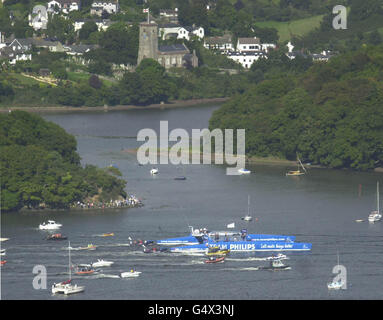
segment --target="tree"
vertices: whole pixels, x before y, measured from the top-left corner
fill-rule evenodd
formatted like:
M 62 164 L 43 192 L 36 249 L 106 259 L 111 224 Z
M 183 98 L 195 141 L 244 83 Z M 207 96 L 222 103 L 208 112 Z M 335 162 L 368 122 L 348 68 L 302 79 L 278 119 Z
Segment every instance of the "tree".
M 89 21 L 85 22 L 81 29 L 79 31 L 79 39 L 82 40 L 87 40 L 89 37 L 91 33 L 99 31 L 98 30 L 98 28 L 95 22 L 93 21 Z

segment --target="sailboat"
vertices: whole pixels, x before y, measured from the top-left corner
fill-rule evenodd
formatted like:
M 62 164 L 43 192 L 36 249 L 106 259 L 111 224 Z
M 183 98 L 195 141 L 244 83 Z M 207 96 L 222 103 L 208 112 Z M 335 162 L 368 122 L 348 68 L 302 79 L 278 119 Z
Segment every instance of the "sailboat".
M 297 163 L 298 161 L 297 167 L 298 165 L 297 170 L 292 170 L 287 172 L 286 175 L 287 176 L 298 176 L 306 174 L 306 172 L 307 172 L 300 159 L 299 158 L 298 153 L 297 155 Z M 302 167 L 304 171 L 300 171 L 300 167 Z
M 252 221 L 252 217 L 250 215 L 250 196 L 248 196 L 248 214 L 244 217 L 241 218 L 242 220 L 247 221 Z
M 71 278 L 71 268 L 70 241 L 69 243 L 69 280 L 58 283 L 54 283 L 52 286 L 52 293 L 54 294 L 58 293 L 59 294 L 63 294 L 67 295 L 72 294 L 83 292 L 86 288 L 83 286 L 79 286 L 76 284 L 71 284 L 72 279 Z
M 369 222 L 376 222 L 381 220 L 382 218 L 382 214 L 380 213 L 379 204 L 379 182 L 377 182 L 377 210 L 373 211 L 370 213 L 368 218 Z
M 345 289 L 345 287 L 342 279 L 335 281 L 335 279 L 331 282 L 326 284 L 329 290 L 334 290 Z M 337 253 L 337 264 L 339 267 L 339 253 Z

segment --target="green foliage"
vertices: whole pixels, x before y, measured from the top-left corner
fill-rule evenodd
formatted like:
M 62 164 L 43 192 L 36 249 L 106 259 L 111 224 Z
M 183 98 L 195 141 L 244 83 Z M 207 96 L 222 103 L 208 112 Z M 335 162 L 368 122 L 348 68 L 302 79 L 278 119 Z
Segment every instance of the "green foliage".
M 263 80 L 240 96 L 236 96 L 214 113 L 210 121 L 210 128 L 246 128 L 246 151 L 249 155 L 264 156 L 273 156 L 293 160 L 298 152 L 303 159 L 313 163 L 335 168 L 349 168 L 359 170 L 369 170 L 383 165 L 383 112 L 381 106 L 383 102 L 383 91 L 381 70 L 383 62 L 383 46 L 378 47 L 368 47 L 357 52 L 338 56 L 327 63 L 317 63 L 306 71 L 295 69 L 291 76 L 286 72 L 288 65 L 283 65 L 272 73 L 269 66 L 264 69 L 269 79 Z M 256 64 L 254 72 L 259 70 Z
M 126 182 L 111 175 L 108 170 L 104 170 L 91 166 L 81 167 L 76 149 L 76 142 L 73 136 L 67 134 L 62 128 L 35 115 L 20 111 L 15 111 L 9 114 L 0 114 L 0 158 L 1 182 L 1 209 L 8 211 L 20 210 L 22 207 L 37 208 L 41 206 L 53 208 L 68 208 L 74 201 L 84 201 L 88 198 L 98 196 L 100 201 L 108 201 L 126 195 L 124 188 Z M 115 175 L 120 172 L 110 172 Z

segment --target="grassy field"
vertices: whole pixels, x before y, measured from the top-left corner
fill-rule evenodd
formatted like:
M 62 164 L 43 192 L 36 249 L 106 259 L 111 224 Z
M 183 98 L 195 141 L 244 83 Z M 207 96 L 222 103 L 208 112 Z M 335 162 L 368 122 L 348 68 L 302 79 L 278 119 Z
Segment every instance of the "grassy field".
M 22 85 L 28 86 L 36 84 L 39 84 L 42 83 L 36 80 L 25 76 L 19 73 L 9 73 L 8 76 L 15 79 Z
M 294 36 L 300 36 L 304 35 L 318 27 L 323 19 L 323 15 L 318 15 L 311 17 L 297 20 L 286 22 L 268 21 L 260 22 L 256 23 L 257 26 L 262 27 L 266 27 L 273 28 L 277 29 L 279 37 L 279 42 L 284 42 L 290 40 Z

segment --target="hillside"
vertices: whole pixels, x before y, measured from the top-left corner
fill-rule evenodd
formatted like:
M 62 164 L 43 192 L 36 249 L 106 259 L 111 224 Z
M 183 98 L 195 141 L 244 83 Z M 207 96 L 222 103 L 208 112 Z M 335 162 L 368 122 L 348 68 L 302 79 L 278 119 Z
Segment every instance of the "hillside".
M 213 114 L 210 120 L 210 129 L 219 128 L 246 128 L 246 151 L 248 155 L 264 157 L 272 156 L 283 159 L 295 160 L 297 152 L 304 161 L 334 168 L 347 168 L 359 170 L 366 170 L 383 166 L 383 86 L 383 45 L 378 47 L 367 46 L 355 52 L 341 55 L 332 59 L 327 63 L 316 63 L 303 73 L 288 61 L 281 62 L 277 72 L 274 68 L 267 78 L 243 94 L 233 98 Z M 257 70 L 256 63 L 253 70 Z

